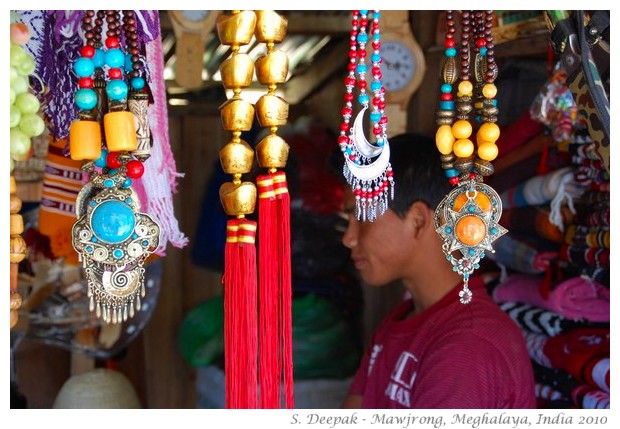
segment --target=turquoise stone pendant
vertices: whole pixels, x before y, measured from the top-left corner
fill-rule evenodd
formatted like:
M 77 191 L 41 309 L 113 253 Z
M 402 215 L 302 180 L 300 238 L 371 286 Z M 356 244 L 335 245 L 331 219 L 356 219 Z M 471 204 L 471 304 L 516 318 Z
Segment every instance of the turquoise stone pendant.
M 125 182 L 124 176 L 117 174 L 96 175 L 80 192 L 76 201 L 76 215 L 78 219 L 72 229 L 72 243 L 83 265 L 88 283 L 89 308 L 107 323 L 121 323 L 134 315 L 141 307 L 141 300 L 145 295 L 143 265 L 146 259 L 159 246 L 160 227 L 148 214 L 140 212 L 140 204 L 137 194 L 128 186 L 123 186 Z

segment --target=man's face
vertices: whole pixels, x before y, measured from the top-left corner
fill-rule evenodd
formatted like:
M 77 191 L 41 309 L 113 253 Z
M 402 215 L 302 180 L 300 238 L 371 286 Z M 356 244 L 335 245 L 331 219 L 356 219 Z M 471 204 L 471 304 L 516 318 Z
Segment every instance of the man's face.
M 403 233 L 407 227 L 405 220 L 400 218 L 390 209 L 372 222 L 362 222 L 357 220 L 355 216 L 355 198 L 351 190 L 346 187 L 344 199 L 344 210 L 348 217 L 348 225 L 342 240 L 343 244 L 351 250 L 351 258 L 363 281 L 370 286 L 382 286 L 404 277 L 406 268 L 410 262 L 408 256 L 411 251 L 411 243 L 407 243 L 403 238 Z

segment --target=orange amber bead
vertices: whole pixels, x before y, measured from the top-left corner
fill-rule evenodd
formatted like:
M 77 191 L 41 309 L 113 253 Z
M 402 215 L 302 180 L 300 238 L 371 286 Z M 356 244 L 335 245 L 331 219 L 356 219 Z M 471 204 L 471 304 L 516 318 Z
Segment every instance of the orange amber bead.
M 462 243 L 468 246 L 474 246 L 480 243 L 484 239 L 486 232 L 486 227 L 483 221 L 479 217 L 473 216 L 464 216 L 458 221 L 455 227 L 456 238 Z
M 101 154 L 101 147 L 102 143 L 101 132 L 101 128 L 99 123 L 95 121 L 85 120 L 79 120 L 73 122 L 70 127 L 70 135 L 69 133 L 71 159 L 76 160 L 94 160 L 99 158 Z
M 134 115 L 128 111 L 108 112 L 104 117 L 104 127 L 107 147 L 109 151 L 113 152 L 122 151 L 132 151 L 137 149 L 137 139 Z
M 483 212 L 487 212 L 491 210 L 492 206 L 491 202 L 488 196 L 481 192 L 478 192 L 474 198 L 475 203 L 478 205 Z M 467 202 L 469 198 L 465 192 L 457 196 L 454 202 L 453 206 L 453 210 L 458 212 Z

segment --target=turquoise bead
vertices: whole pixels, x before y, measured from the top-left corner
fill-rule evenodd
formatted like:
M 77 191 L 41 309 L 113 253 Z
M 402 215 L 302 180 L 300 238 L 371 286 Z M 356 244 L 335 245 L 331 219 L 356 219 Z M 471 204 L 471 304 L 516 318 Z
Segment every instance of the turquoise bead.
M 75 98 L 75 103 L 80 110 L 88 110 L 92 109 L 96 107 L 97 101 L 97 96 L 96 92 L 92 89 L 86 88 L 81 88 L 76 91 Z
M 452 85 L 448 83 L 445 83 L 441 85 L 441 92 L 444 93 L 450 93 L 452 90 Z
M 75 62 L 73 67 L 74 71 L 78 77 L 90 77 L 94 72 L 95 66 L 93 62 L 90 58 L 80 57 Z
M 440 101 L 439 106 L 441 110 L 454 110 L 454 101 Z
M 487 52 L 487 48 L 485 47 L 481 47 L 479 51 L 480 55 L 485 56 Z
M 105 62 L 105 55 L 103 50 L 98 48 L 96 50 L 95 48 L 95 53 L 92 59 L 93 62 L 95 67 L 99 68 L 103 66 Z
M 361 104 L 365 104 L 369 102 L 369 98 L 367 94 L 361 94 L 358 98 L 358 102 Z
M 381 37 L 380 33 L 373 33 L 373 39 L 374 41 L 378 41 L 382 38 Z
M 119 243 L 127 239 L 134 232 L 135 222 L 135 215 L 128 205 L 120 201 L 111 200 L 102 203 L 93 210 L 91 217 L 91 224 L 95 235 L 101 240 L 108 243 Z
M 127 98 L 128 90 L 128 86 L 124 81 L 120 80 L 112 80 L 107 83 L 106 88 L 106 92 L 109 98 L 113 100 L 122 100 Z
M 131 72 L 133 69 L 133 65 L 131 59 L 132 54 L 126 54 L 125 57 L 124 64 L 124 68 L 126 72 Z
M 358 64 L 356 68 L 357 73 L 365 73 L 367 70 L 367 66 L 364 64 Z
M 123 188 L 129 188 L 131 186 L 132 182 L 131 178 L 126 178 L 122 185 Z
M 358 33 L 357 39 L 358 43 L 366 43 L 368 40 L 368 35 L 365 33 L 360 33 L 359 35 Z
M 359 10 L 360 15 L 368 15 L 368 10 Z
M 382 86 L 381 82 L 377 81 L 373 81 L 371 84 L 371 89 L 373 92 L 378 91 L 380 90 Z
M 373 112 L 370 114 L 370 118 L 372 122 L 378 123 L 381 118 L 381 114 L 378 112 Z
M 102 148 L 100 157 L 96 160 L 94 162 L 96 166 L 102 168 L 106 167 L 107 163 L 107 159 L 108 151 L 105 149 L 103 149 Z
M 445 230 L 446 233 L 450 234 L 452 231 L 453 230 L 449 227 L 446 227 Z
M 123 250 L 119 249 L 115 249 L 113 252 L 113 256 L 117 259 L 118 259 L 122 258 L 124 254 Z
M 105 63 L 111 68 L 118 68 L 124 65 L 125 60 L 125 56 L 120 49 L 110 49 L 105 52 Z
M 136 90 L 140 90 L 144 88 L 145 84 L 145 80 L 141 77 L 135 77 L 131 79 L 131 87 Z
M 373 18 L 379 19 L 381 15 L 379 11 L 374 11 L 373 14 Z
M 381 58 L 380 54 L 372 54 L 371 57 L 371 61 L 374 63 L 378 63 L 381 59 Z
M 457 48 L 452 47 L 451 48 L 447 48 L 445 51 L 445 55 L 448 57 L 455 57 L 457 52 L 456 49 Z
M 104 182 L 104 186 L 107 187 L 113 187 L 114 185 L 114 181 L 111 179 L 106 179 Z
M 445 170 L 445 173 L 448 178 L 450 178 L 458 176 L 459 174 L 458 170 L 457 170 L 453 168 Z

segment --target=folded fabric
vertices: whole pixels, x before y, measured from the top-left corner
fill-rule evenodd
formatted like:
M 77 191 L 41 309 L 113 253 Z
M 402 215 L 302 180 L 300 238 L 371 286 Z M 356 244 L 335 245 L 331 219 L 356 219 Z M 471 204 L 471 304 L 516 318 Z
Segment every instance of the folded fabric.
M 556 390 L 549 386 L 539 383 L 535 383 L 535 395 L 537 399 L 542 399 L 548 401 L 554 401 L 566 399 L 562 393 Z
M 545 335 L 532 333 L 525 333 L 527 349 L 534 364 L 547 368 L 552 368 L 557 371 L 565 372 L 581 384 L 586 384 L 597 390 L 609 392 L 610 388 L 609 329 L 587 328 L 578 328 L 554 337 L 549 337 Z M 549 385 L 549 377 L 543 380 L 541 376 L 543 370 L 535 366 L 536 381 L 544 381 Z M 554 388 L 562 387 L 565 393 L 575 387 L 565 379 L 566 385 L 552 384 Z
M 546 387 L 561 394 L 563 398 L 570 400 L 573 391 L 578 387 L 584 385 L 581 383 L 565 371 L 555 368 L 544 366 L 539 364 L 534 360 L 532 360 L 532 365 L 536 383 Z
M 559 335 L 577 328 L 589 327 L 594 328 L 609 328 L 609 324 L 600 322 L 590 322 L 583 320 L 574 320 L 568 319 L 556 313 L 529 304 L 513 302 L 505 302 L 498 304 L 519 326 L 523 331 L 546 335 L 552 337 Z
M 564 239 L 564 234 L 557 226 L 551 223 L 549 219 L 550 211 L 548 207 L 540 206 L 526 206 L 524 207 L 515 207 L 504 210 L 499 223 L 510 231 L 530 236 L 539 236 L 556 243 L 562 243 Z M 562 209 L 562 216 L 564 220 L 571 214 L 570 210 L 566 207 Z
M 524 274 L 513 274 L 493 289 L 493 297 L 496 302 L 517 302 L 529 304 L 544 309 L 549 310 L 569 319 L 576 320 L 585 320 L 595 322 L 610 322 L 610 298 L 609 289 L 597 282 L 583 277 L 573 277 L 563 281 L 552 287 L 547 299 L 543 298 L 540 288 L 543 279 L 539 276 Z
M 577 389 L 573 393 L 573 401 L 583 409 L 610 409 L 610 397 L 609 393 L 594 389 L 589 386 L 584 385 Z
M 559 247 L 559 258 L 568 261 L 573 265 L 579 267 L 609 267 L 610 263 L 610 250 L 607 248 L 598 248 L 583 246 L 571 246 L 564 244 Z
M 511 235 L 507 234 L 502 237 L 493 244 L 495 252 L 488 255 L 489 259 L 521 273 L 534 274 L 539 274 L 543 273 L 548 265 L 549 261 L 557 256 L 557 252 L 545 252 Z
M 576 329 L 548 339 L 543 347 L 544 354 L 548 357 L 553 366 L 564 370 L 580 381 L 606 392 L 610 392 L 610 376 L 609 372 L 610 340 L 609 329 L 585 328 Z
M 532 205 L 542 205 L 550 202 L 557 193 L 564 176 L 571 177 L 573 174 L 572 167 L 564 167 L 543 175 L 538 175 L 530 178 L 524 182 L 502 192 L 500 195 L 502 202 L 503 208 L 522 207 Z
M 610 248 L 610 232 L 609 227 L 591 227 L 575 225 L 570 225 L 567 229 L 564 238 L 564 242 L 569 245 L 578 246 L 584 246 L 596 248 Z
M 544 125 L 533 118 L 529 111 L 525 111 L 514 122 L 503 129 L 497 143 L 499 150 L 498 159 L 502 159 L 501 158 L 515 149 L 525 144 L 531 139 L 544 131 Z

